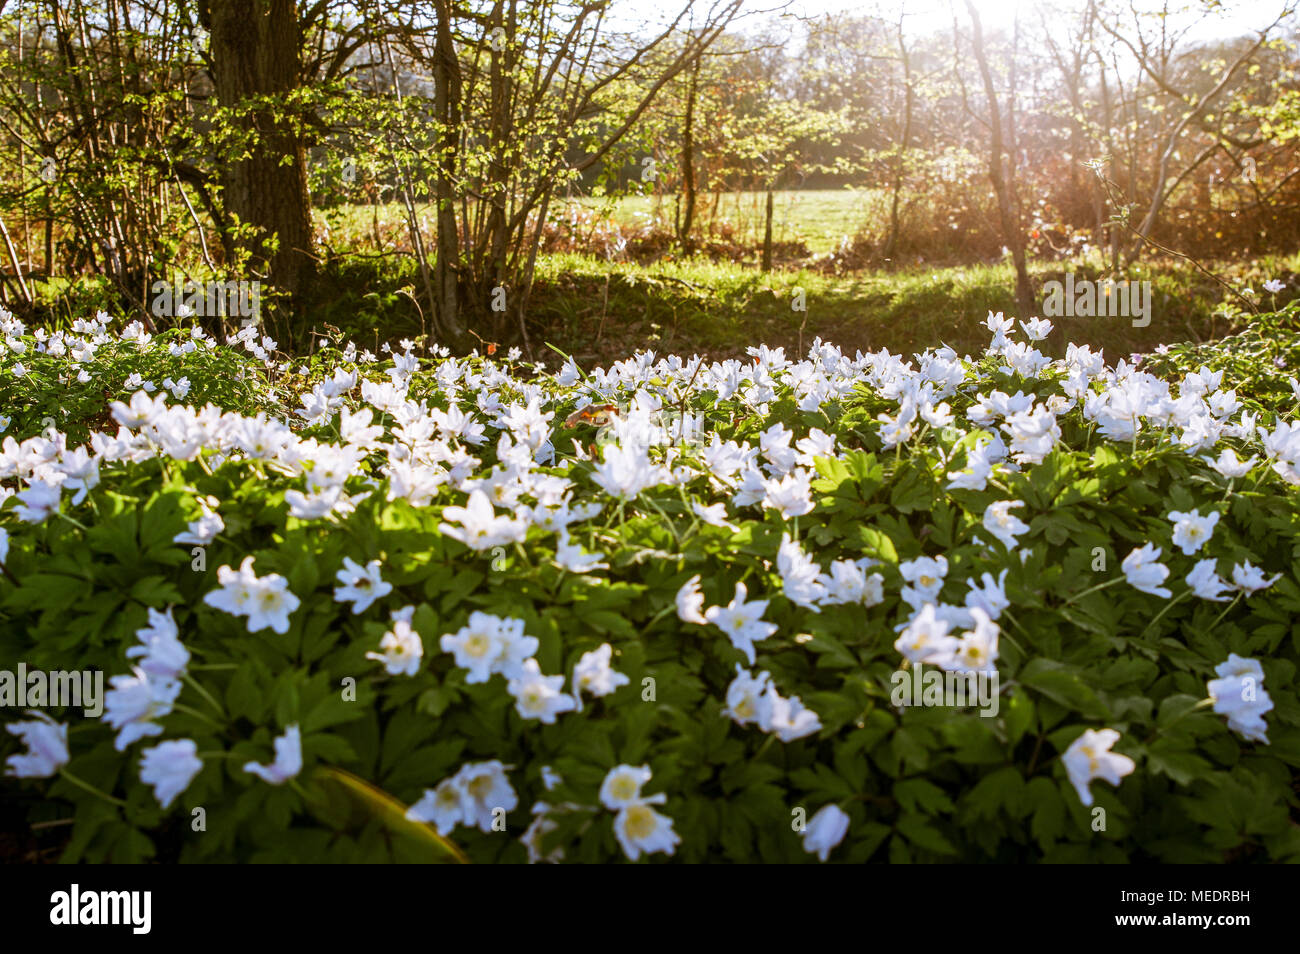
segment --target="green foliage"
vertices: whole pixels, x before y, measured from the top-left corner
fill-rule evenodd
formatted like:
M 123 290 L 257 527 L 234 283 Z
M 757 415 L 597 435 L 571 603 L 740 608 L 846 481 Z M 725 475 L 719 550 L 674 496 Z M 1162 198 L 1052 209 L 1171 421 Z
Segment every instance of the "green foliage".
M 1300 709 L 1294 676 L 1300 660 L 1300 518 L 1294 488 L 1262 465 L 1247 481 L 1227 481 L 1195 457 L 1145 434 L 1132 444 L 1105 441 L 1076 408 L 1060 416 L 1063 438 L 1041 462 L 1001 474 L 984 490 L 948 489 L 945 473 L 963 467 L 972 440 L 953 427 L 928 427 L 904 448 L 885 449 L 874 424 L 889 402 L 863 387 L 808 414 L 786 392 L 762 412 L 700 387 L 686 400 L 722 439 L 752 440 L 778 420 L 802 435 L 815 425 L 836 437 L 839 456 L 817 459 L 810 512 L 787 522 L 774 510 L 730 505 L 731 528 L 703 523 L 690 506 L 730 500 L 689 447 L 677 461 L 696 475 L 618 502 L 592 484 L 592 465 L 562 448 L 572 431 L 556 426 L 557 458 L 546 471 L 573 480 L 577 501 L 603 504 L 600 515 L 571 527 L 571 539 L 610 567 L 577 574 L 558 565 L 556 536 L 534 526 L 524 545 L 474 552 L 439 529 L 463 494 L 444 486 L 427 507 L 392 498 L 374 452 L 346 482 L 356 510 L 313 521 L 292 516 L 286 497 L 303 479 L 282 465 L 246 458 L 105 462 L 99 485 L 43 523 L 20 523 L 10 502 L 0 516 L 11 542 L 0 583 L 0 668 L 127 670 L 147 610 L 170 607 L 193 662 L 175 711 L 161 719 L 165 739 L 193 738 L 205 767 L 166 811 L 137 771 L 139 745 L 117 753 L 109 726 L 71 711 L 69 775 L 17 783 L 75 821 L 61 855 L 65 861 L 445 861 L 461 851 L 475 862 L 524 862 L 523 832 L 536 802 L 558 806 L 543 844 L 571 861 L 608 861 L 622 856 L 597 792 L 615 764 L 649 765 L 680 840 L 677 861 L 810 861 L 791 818 L 836 802 L 851 820 L 835 861 L 1198 862 L 1300 860 L 1295 779 L 1300 762 Z M 897 628 L 908 619 L 899 562 L 943 554 L 951 567 L 939 599 L 959 603 L 965 579 L 1006 571 L 997 715 L 971 707 L 896 707 L 891 698 Z M 543 673 L 569 675 L 582 654 L 608 642 L 627 684 L 548 725 L 520 717 L 500 676 L 472 685 L 438 641 L 477 611 L 522 619 Z M 758 645 L 757 668 L 819 715 L 821 730 L 787 743 L 723 716 L 727 688 L 744 656 L 715 629 L 683 622 L 674 610 L 677 589 L 698 573 L 707 605 L 725 604 L 743 581 L 777 631 Z M 326 346 L 289 379 L 270 379 L 259 364 L 220 347 L 167 364 L 166 337 L 147 345 L 105 341 L 92 366 L 96 382 L 131 372 L 189 372 L 197 394 L 252 414 L 343 371 L 382 381 L 384 372 Z M 396 814 L 465 763 L 501 760 L 519 799 L 502 833 L 456 828 L 451 847 Z M 1271 589 L 1223 604 L 1187 598 L 1182 580 L 1195 561 L 1173 546 L 1167 513 L 1177 508 L 1223 515 L 1206 552 L 1225 567 L 1246 560 L 1282 577 Z M 871 559 L 884 579 L 883 601 L 805 608 L 785 595 L 775 559 L 784 533 L 818 561 Z M 1272 700 L 1268 745 L 1245 742 L 1204 706 L 1207 679 L 1230 652 L 1261 659 Z M 285 633 L 256 632 L 203 600 L 218 587 L 217 569 L 253 557 L 258 574 L 280 573 L 299 602 Z M 1104 829 L 1069 784 L 1060 756 L 1085 729 L 1112 727 L 1138 768 L 1117 787 L 1092 783 Z M 416 676 L 391 676 L 372 660 L 392 609 L 410 605 L 425 656 Z M 379 561 L 393 592 L 360 616 L 332 594 L 344 558 Z M 1177 599 L 1164 601 L 1124 584 L 1119 561 L 1147 540 L 1162 548 Z M 272 740 L 294 723 L 302 729 L 304 772 L 289 784 L 271 787 L 241 768 L 272 757 Z M 960 417 L 978 387 L 1049 394 L 1054 384 L 1000 375 L 984 361 L 949 400 Z M 982 527 L 986 506 L 1019 499 L 1029 528 L 1012 554 Z M 172 540 L 199 516 L 199 500 L 216 500 L 225 527 L 201 553 Z M 496 374 L 501 402 L 520 401 L 531 368 L 472 358 L 473 373 Z M 413 379 L 409 397 L 443 408 L 448 396 L 425 367 Z M 25 386 L 53 393 L 60 359 L 44 355 Z M 334 417 L 297 430 L 324 445 L 340 439 Z M 540 376 L 555 409 L 571 407 L 576 391 Z M 25 435 L 44 406 L 32 391 L 17 426 Z M 483 474 L 499 463 L 493 439 L 474 449 Z M 1243 388 L 1238 394 L 1271 426 L 1276 415 Z M 396 420 L 383 414 L 384 439 L 395 439 Z M 196 808 L 206 811 L 206 830 L 191 827 Z M 6 733 L 0 754 L 20 751 Z

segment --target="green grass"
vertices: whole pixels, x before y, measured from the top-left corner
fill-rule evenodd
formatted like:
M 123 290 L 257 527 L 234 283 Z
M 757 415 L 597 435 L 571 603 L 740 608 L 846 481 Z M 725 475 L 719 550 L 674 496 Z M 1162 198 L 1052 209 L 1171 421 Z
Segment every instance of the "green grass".
M 990 310 L 1017 316 L 1012 268 L 1002 263 L 946 267 L 930 266 L 839 274 L 799 267 L 761 273 L 751 261 L 667 260 L 646 265 L 612 262 L 586 254 L 541 254 L 537 279 L 528 310 L 535 355 L 545 355 L 547 341 L 585 361 L 607 363 L 641 348 L 730 358 L 761 342 L 801 354 L 817 336 L 849 351 L 887 349 L 905 354 L 945 342 L 963 354 L 981 351 L 989 337 L 982 323 Z M 406 246 L 406 227 L 398 205 L 350 206 L 316 212 L 325 230 L 321 278 L 303 312 L 315 327 L 335 326 L 370 349 L 422 333 L 422 318 L 411 295 L 419 285 L 411 258 L 394 250 Z M 1103 348 L 1111 360 L 1165 344 L 1208 341 L 1242 330 L 1250 321 L 1222 314 L 1226 290 L 1182 260 L 1140 264 L 1129 277 L 1153 281 L 1152 324 L 1139 329 L 1123 318 L 1059 319 L 1063 339 Z M 869 193 L 825 190 L 777 193 L 778 242 L 796 233 L 814 249 L 828 250 L 856 229 L 873 198 Z M 1260 295 L 1261 310 L 1281 306 L 1300 289 L 1300 255 L 1264 257 L 1248 264 L 1211 264 L 1211 269 L 1238 287 L 1260 288 L 1267 278 L 1280 277 L 1290 281 L 1284 296 Z M 50 288 L 46 318 L 67 320 L 89 307 L 115 311 L 103 282 L 83 278 L 70 287 Z M 1099 261 L 1071 263 L 1030 262 L 1035 288 L 1069 270 L 1098 278 Z M 652 197 L 618 200 L 611 213 L 624 222 L 655 211 Z M 760 192 L 723 196 L 719 213 L 762 209 Z M 382 253 L 358 254 L 355 250 L 368 246 L 378 223 Z M 802 290 L 806 311 L 791 308 L 796 289 Z M 670 204 L 658 210 L 671 218 Z M 431 228 L 427 206 L 421 214 Z
M 843 241 L 886 214 L 885 197 L 880 190 L 845 189 L 833 190 L 784 190 L 774 193 L 774 242 L 803 242 L 812 255 L 825 254 L 837 249 Z M 765 192 L 747 192 L 700 193 L 697 198 L 697 223 L 702 237 L 709 237 L 710 225 L 726 225 L 735 241 L 758 246 L 764 236 Z M 328 244 L 335 248 L 351 248 L 372 236 L 377 216 L 381 235 L 392 232 L 405 243 L 405 208 L 395 202 L 376 206 L 354 205 L 314 211 L 318 225 L 328 226 Z M 616 199 L 585 197 L 553 203 L 553 214 L 561 218 L 568 209 L 607 214 L 613 223 L 626 228 L 650 225 L 669 231 L 673 230 L 676 196 L 629 196 Z M 427 203 L 416 206 L 422 222 L 432 223 Z
M 944 342 L 963 354 L 982 350 L 990 337 L 982 323 L 990 310 L 1017 316 L 1010 264 L 834 276 L 806 270 L 767 274 L 730 264 L 690 261 L 644 266 L 610 263 L 575 254 L 542 258 L 529 314 L 554 344 L 589 360 L 607 361 L 639 344 L 662 352 L 703 353 L 715 357 L 743 355 L 746 347 L 760 342 L 802 351 L 818 336 L 850 351 L 887 349 L 907 353 Z M 1124 318 L 1061 318 L 1057 322 L 1067 340 L 1104 349 L 1110 360 L 1175 342 L 1204 342 L 1241 329 L 1249 322 L 1224 316 L 1219 309 L 1225 291 L 1213 281 L 1182 264 L 1144 266 L 1132 277 L 1152 281 L 1152 322 L 1140 329 Z M 1256 285 L 1271 275 L 1296 274 L 1295 258 L 1244 269 L 1238 282 Z M 1065 264 L 1045 263 L 1030 268 L 1036 286 L 1065 272 Z M 794 290 L 802 288 L 807 311 L 792 309 Z M 1091 273 L 1083 264 L 1068 266 L 1082 275 Z
M 879 190 L 847 189 L 835 190 L 784 190 L 774 193 L 773 238 L 775 242 L 803 242 L 813 255 L 829 253 L 881 215 L 884 209 L 884 193 Z M 762 241 L 765 217 L 765 192 L 742 191 L 725 193 L 702 193 L 697 198 L 697 211 L 706 236 L 711 222 L 726 222 L 734 231 L 735 241 L 756 245 Z M 590 198 L 573 200 L 573 204 L 594 211 L 608 210 L 612 221 L 623 226 L 657 223 L 663 228 L 672 229 L 677 201 L 675 196 L 632 196 L 613 200 Z
M 701 259 L 670 261 L 649 265 L 616 263 L 578 254 L 540 255 L 536 282 L 528 308 L 534 351 L 544 355 L 546 341 L 586 363 L 608 363 L 641 348 L 722 358 L 744 355 L 747 347 L 762 342 L 802 354 L 817 336 L 849 351 L 886 349 L 905 354 L 944 342 L 963 354 L 981 352 L 990 337 L 983 323 L 990 310 L 1019 317 L 1013 295 L 1014 277 L 1009 264 L 832 274 L 810 270 L 779 270 L 765 275 L 753 267 Z M 1183 262 L 1142 265 L 1131 277 L 1152 281 L 1152 323 L 1140 329 L 1124 318 L 1058 318 L 1063 339 L 1104 349 L 1110 360 L 1173 343 L 1209 341 L 1244 329 L 1249 318 L 1223 314 L 1224 288 Z M 351 258 L 329 264 L 307 313 L 317 326 L 335 325 L 367 347 L 421 334 L 420 316 L 410 298 L 395 291 L 415 281 L 410 260 L 391 258 Z M 1300 263 L 1296 256 L 1214 268 L 1237 286 L 1259 288 L 1268 277 L 1289 277 L 1293 295 Z M 1096 264 L 1036 263 L 1030 273 L 1036 288 L 1070 268 L 1082 276 L 1097 276 Z M 1261 310 L 1284 304 L 1285 298 L 1262 295 Z M 791 307 L 797 290 L 802 289 L 806 312 Z

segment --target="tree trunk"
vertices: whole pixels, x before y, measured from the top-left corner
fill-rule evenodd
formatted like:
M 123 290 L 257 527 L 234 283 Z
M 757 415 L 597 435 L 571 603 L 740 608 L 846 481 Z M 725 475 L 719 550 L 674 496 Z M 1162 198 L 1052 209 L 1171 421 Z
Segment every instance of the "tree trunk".
M 1009 193 L 1003 167 L 1004 144 L 1001 114 L 991 72 L 986 57 L 980 19 L 972 0 L 967 0 L 967 7 L 973 24 L 973 46 L 988 102 L 991 137 L 989 172 L 997 199 L 1001 230 L 1004 241 L 1011 252 L 1016 273 L 1016 297 L 1022 320 L 1026 320 L 1036 314 L 1037 309 L 1026 266 L 1024 238 L 1017 216 L 1013 213 L 1012 197 Z
M 772 268 L 772 244 L 773 206 L 774 202 L 772 189 L 768 188 L 766 195 L 765 226 L 764 240 L 762 256 L 762 272 L 770 272 Z
M 459 261 L 459 237 L 455 205 L 456 193 L 455 182 L 461 122 L 461 78 L 453 36 L 451 7 L 447 0 L 437 0 L 437 27 L 434 63 L 434 97 L 435 117 L 442 126 L 435 177 L 435 197 L 437 204 L 437 230 L 434 284 L 437 297 L 435 304 L 439 324 L 444 331 L 457 341 L 465 335 L 462 319 Z
M 696 187 L 694 169 L 694 151 L 693 126 L 700 62 L 698 54 L 694 61 L 688 82 L 683 129 L 682 158 L 683 196 L 681 221 L 679 225 L 678 240 L 683 251 L 688 253 L 691 249 L 691 238 L 696 201 Z
M 209 29 L 215 91 L 220 106 L 237 111 L 235 127 L 256 133 L 246 158 L 222 164 L 223 201 L 226 211 L 259 231 L 257 235 L 240 239 L 239 246 L 250 251 L 254 264 L 267 268 L 271 285 L 294 296 L 306 291 L 315 273 L 305 146 L 289 121 L 275 119 L 270 109 L 248 102 L 255 98 L 273 97 L 280 103 L 300 85 L 301 39 L 295 0 L 207 0 L 205 25 Z M 274 252 L 265 244 L 274 239 Z
M 498 287 L 507 295 L 507 302 L 523 289 L 505 289 L 508 278 L 508 260 L 507 195 L 509 187 L 510 168 L 506 155 L 512 135 L 511 123 L 513 50 L 516 22 L 513 2 L 503 23 L 502 4 L 494 5 L 489 23 L 494 30 L 502 30 L 506 43 L 492 45 L 490 53 L 489 80 L 490 96 L 490 123 L 489 132 L 490 154 L 487 191 L 490 203 L 486 225 L 486 250 L 488 258 L 485 269 L 479 271 L 486 281 L 479 294 L 496 295 Z M 505 311 L 497 310 L 494 302 L 489 314 L 492 340 L 503 341 L 508 329 L 509 303 Z
M 903 20 L 900 15 L 897 32 L 897 40 L 902 68 L 904 72 L 905 100 L 903 125 L 893 166 L 893 179 L 891 187 L 890 226 L 881 257 L 888 261 L 894 257 L 900 233 L 900 202 L 904 179 L 904 166 L 910 144 L 913 121 L 915 93 L 910 61 L 910 52 L 907 47 L 903 27 Z

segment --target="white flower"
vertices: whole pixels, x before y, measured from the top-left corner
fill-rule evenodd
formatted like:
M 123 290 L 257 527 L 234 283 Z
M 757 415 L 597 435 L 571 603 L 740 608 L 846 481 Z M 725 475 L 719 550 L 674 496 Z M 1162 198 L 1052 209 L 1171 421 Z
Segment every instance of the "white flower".
M 299 600 L 288 589 L 288 580 L 277 574 L 270 574 L 259 578 L 250 602 L 247 625 L 249 632 L 256 632 L 268 627 L 278 634 L 286 633 L 289 626 L 289 616 L 299 605 Z
M 1171 591 L 1159 585 L 1168 577 L 1169 570 L 1157 561 L 1162 551 L 1148 542 L 1141 548 L 1135 549 L 1123 560 L 1121 567 L 1130 585 L 1144 592 L 1165 598 L 1171 597 Z
M 1192 589 L 1196 596 L 1213 601 L 1227 601 L 1228 597 L 1221 594 L 1228 589 L 1227 585 L 1217 573 L 1215 559 L 1207 558 L 1196 563 L 1193 569 L 1186 577 L 1186 582 Z
M 7 530 L 0 528 L 0 566 L 6 562 L 8 556 L 10 545 L 9 534 Z
M 571 543 L 568 530 L 562 530 L 559 534 L 557 540 L 557 549 L 555 563 L 564 569 L 574 573 L 586 573 L 598 569 L 607 569 L 609 564 L 600 562 L 602 554 L 592 554 L 585 552 L 581 546 Z
M 1249 472 L 1258 460 L 1258 456 L 1253 456 L 1246 461 L 1240 461 L 1234 451 L 1230 448 L 1224 448 L 1217 459 L 1205 458 L 1212 468 L 1225 477 L 1232 479 L 1243 477 Z
M 970 588 L 965 598 L 965 606 L 971 609 L 980 608 L 993 620 L 998 619 L 1002 611 L 1010 605 L 1005 593 L 1005 583 L 1008 572 L 1004 567 L 996 580 L 986 571 L 981 576 L 981 586 L 977 586 L 973 580 L 969 578 L 965 582 Z
M 1173 525 L 1173 543 L 1180 547 L 1185 555 L 1193 555 L 1211 538 L 1215 526 L 1220 518 L 1220 513 L 1213 511 L 1203 518 L 1195 511 L 1183 512 L 1173 511 L 1168 516 Z
M 1004 500 L 993 503 L 987 506 L 983 516 L 983 527 L 1001 542 L 1009 550 L 1014 552 L 1017 547 L 1017 537 L 1031 528 L 1008 511 L 1012 508 L 1025 506 L 1023 501 L 1008 501 Z
M 457 665 L 470 671 L 465 682 L 473 684 L 486 682 L 492 674 L 499 673 L 512 679 L 524 661 L 534 655 L 539 645 L 537 638 L 524 635 L 522 619 L 502 618 L 476 610 L 470 616 L 467 624 L 455 633 L 443 635 L 439 640 L 442 651 L 453 653 Z
M 509 813 L 518 806 L 518 797 L 511 786 L 505 772 L 506 766 L 497 759 L 484 762 L 465 764 L 458 772 L 456 778 L 462 794 L 462 810 L 464 823 L 478 827 L 482 832 L 491 832 L 497 812 Z
M 1266 579 L 1262 569 L 1253 566 L 1248 560 L 1241 564 L 1234 565 L 1231 576 L 1236 589 L 1250 594 L 1269 587 L 1280 578 L 1282 574 L 1276 574 L 1270 579 Z
M 473 550 L 482 551 L 504 544 L 523 541 L 527 532 L 527 522 L 514 518 L 497 516 L 492 504 L 482 490 L 475 489 L 469 493 L 467 507 L 449 506 L 444 508 L 442 517 L 462 525 L 458 527 L 442 522 L 439 527 L 441 533 L 460 541 Z
M 178 381 L 174 381 L 169 377 L 163 381 L 163 386 L 170 391 L 177 400 L 183 400 L 187 395 L 191 387 L 191 383 L 188 377 L 181 377 Z
M 971 607 L 970 612 L 974 619 L 974 628 L 962 634 L 950 657 L 941 663 L 943 668 L 959 672 L 994 672 L 999 652 L 998 648 L 999 628 L 989 617 L 984 610 L 978 607 Z
M 1052 449 L 1061 436 L 1061 431 L 1054 414 L 1050 408 L 1041 407 L 1037 409 L 1009 415 L 1001 428 L 1011 437 L 1010 453 L 1019 464 L 1040 463 Z
M 13 722 L 5 726 L 8 732 L 18 737 L 28 750 L 25 754 L 10 755 L 6 760 L 6 774 L 20 778 L 45 778 L 55 775 L 70 759 L 67 740 L 68 725 L 58 723 L 45 713 L 32 710 L 28 713 L 35 717 L 35 721 Z
M 701 504 L 697 502 L 692 502 L 692 510 L 703 522 L 709 525 L 736 531 L 738 528 L 727 520 L 727 512 L 725 503 L 717 503 L 707 506 Z
M 840 844 L 848 831 L 850 819 L 847 813 L 832 803 L 821 808 L 807 823 L 802 833 L 803 847 L 806 852 L 817 854 L 820 861 L 825 862 L 833 849 Z
M 936 599 L 942 589 L 948 569 L 948 560 L 941 555 L 934 558 L 923 557 L 899 563 L 899 570 L 905 581 L 912 585 L 903 588 L 902 598 L 915 609 Z
M 421 637 L 413 629 L 410 621 L 414 608 L 407 607 L 392 614 L 394 622 L 393 628 L 381 637 L 380 645 L 381 653 L 367 652 L 366 658 L 382 662 L 390 675 L 400 675 L 413 676 L 418 672 L 423 656 L 423 645 Z
M 466 795 L 461 786 L 459 776 L 453 776 L 442 781 L 433 789 L 427 789 L 420 800 L 409 808 L 405 816 L 408 820 L 434 824 L 440 835 L 446 835 L 464 821 L 464 806 Z
M 815 427 L 810 429 L 809 435 L 795 443 L 799 453 L 799 463 L 805 466 L 813 466 L 817 458 L 831 458 L 835 456 L 835 438 Z
M 289 615 L 299 607 L 299 600 L 288 589 L 288 581 L 277 573 L 258 578 L 253 571 L 254 558 L 249 556 L 242 562 L 238 572 L 225 565 L 218 569 L 218 580 L 222 589 L 205 594 L 204 602 L 213 607 L 236 616 L 247 616 L 247 630 L 254 633 L 268 627 L 278 634 L 286 634 L 289 624 Z
M 950 623 L 937 617 L 934 604 L 926 604 L 905 627 L 893 647 L 914 664 L 948 658 L 958 647 L 958 640 L 949 635 Z
M 560 691 L 565 680 L 563 676 L 544 676 L 536 660 L 530 658 L 523 662 L 517 675 L 509 679 L 507 688 L 516 701 L 516 709 L 521 718 L 538 720 L 544 724 L 554 724 L 559 713 L 575 710 L 576 706 L 574 698 Z
M 611 668 L 612 646 L 606 642 L 596 649 L 583 654 L 574 670 L 573 677 L 573 692 L 575 699 L 579 699 L 584 691 L 594 696 L 604 696 L 614 692 L 617 688 L 630 682 L 629 677 Z
M 680 843 L 680 837 L 674 832 L 671 818 L 658 814 L 645 802 L 630 805 L 620 810 L 615 818 L 614 827 L 617 840 L 628 858 L 634 862 L 644 853 L 661 852 L 674 855 L 676 845 Z
M 782 579 L 784 595 L 796 604 L 819 612 L 817 604 L 826 597 L 826 587 L 823 582 L 820 567 L 802 549 L 799 543 L 785 533 L 778 551 L 777 566 Z
M 826 590 L 821 605 L 835 605 L 860 603 L 868 607 L 880 604 L 884 598 L 883 587 L 885 578 L 879 573 L 866 574 L 866 569 L 875 562 L 865 558 L 857 561 L 837 560 L 832 562 L 829 574 L 820 575 L 819 581 Z
M 756 677 L 746 672 L 738 662 L 735 667 L 736 675 L 729 685 L 726 694 L 727 706 L 722 713 L 741 725 L 756 723 L 764 732 L 771 729 L 773 692 L 770 676 L 765 670 Z
M 774 731 L 782 742 L 789 742 L 817 732 L 822 728 L 818 715 L 814 712 L 804 707 L 799 697 L 782 698 L 773 690 L 769 690 L 770 698 L 770 731 Z
M 558 863 L 564 859 L 564 848 L 556 846 L 549 854 L 544 851 L 544 838 L 548 833 L 557 829 L 558 825 L 548 817 L 547 813 L 550 809 L 550 805 L 544 802 L 537 802 L 532 806 L 533 820 L 520 839 L 527 851 L 530 864 L 547 863 Z
M 219 515 L 201 503 L 202 513 L 198 520 L 187 523 L 187 531 L 175 535 L 172 542 L 197 546 L 207 546 L 215 539 L 216 535 L 225 529 L 224 521 Z
M 185 670 L 191 654 L 179 639 L 177 628 L 170 607 L 164 614 L 150 608 L 148 612 L 148 626 L 137 630 L 136 634 L 142 645 L 128 648 L 125 655 L 128 659 L 142 657 L 139 668 L 152 677 L 160 679 L 179 679 Z
M 1011 318 L 1004 318 L 1003 313 L 994 313 L 990 311 L 984 325 L 995 336 L 989 346 L 989 351 L 997 351 L 1007 344 L 1006 332 L 1013 330 L 1015 321 Z
M 1277 279 L 1271 279 L 1264 282 L 1262 287 L 1269 293 L 1275 294 L 1281 291 L 1286 287 L 1286 283 Z
M 675 598 L 677 615 L 683 621 L 703 625 L 708 622 L 703 613 L 704 597 L 699 588 L 701 577 L 697 573 L 680 587 Z
M 606 493 L 621 499 L 631 499 L 650 487 L 666 482 L 671 476 L 665 468 L 652 464 L 645 449 L 623 447 L 616 444 L 606 444 L 604 448 L 603 461 L 593 468 L 592 478 Z
M 202 760 L 198 758 L 196 742 L 188 739 L 166 741 L 143 751 L 140 763 L 140 776 L 142 781 L 154 788 L 155 796 L 162 808 L 167 809 L 177 796 L 184 792 L 203 766 Z
M 267 766 L 251 761 L 244 764 L 243 770 L 260 778 L 271 785 L 279 785 L 297 776 L 302 769 L 302 756 L 300 731 L 297 723 L 287 727 L 284 734 L 274 741 L 275 761 Z
M 1084 806 L 1092 806 L 1093 798 L 1089 785 L 1094 778 L 1101 778 L 1117 786 L 1123 777 L 1134 772 L 1135 762 L 1127 756 L 1110 752 L 1111 747 L 1120 739 L 1120 733 L 1110 728 L 1101 730 L 1087 730 L 1067 749 L 1062 758 L 1069 780 L 1076 790 Z
M 756 656 L 753 642 L 771 637 L 779 628 L 774 624 L 763 622 L 761 618 L 769 604 L 767 600 L 746 601 L 747 589 L 743 583 L 736 582 L 732 601 L 725 607 L 713 606 L 706 611 L 705 618 L 724 632 L 735 647 L 743 652 L 751 665 L 755 662 Z
M 1032 318 L 1027 322 L 1021 321 L 1021 326 L 1030 341 L 1038 341 L 1046 339 L 1052 329 L 1053 325 L 1049 320 L 1040 318 Z
M 110 406 L 113 418 L 122 426 L 132 430 L 139 429 L 151 423 L 156 416 L 166 411 L 166 403 L 161 395 L 156 399 L 150 397 L 146 391 L 140 389 L 132 395 L 129 404 L 114 400 Z
M 344 557 L 344 568 L 336 572 L 336 578 L 341 585 L 334 590 L 334 599 L 340 602 L 353 601 L 352 611 L 355 616 L 361 614 L 376 601 L 392 591 L 392 585 L 382 580 L 379 559 L 371 560 L 364 568 L 349 557 Z
M 1273 702 L 1261 684 L 1265 676 L 1259 661 L 1230 654 L 1229 659 L 1215 668 L 1218 678 L 1207 683 L 1208 694 L 1214 701 L 1214 712 L 1228 716 L 1227 727 L 1247 739 L 1267 744 L 1267 726 L 1262 715 L 1273 708 Z
M 219 567 L 217 574 L 221 589 L 205 594 L 204 603 L 235 616 L 246 615 L 250 607 L 257 578 L 253 568 L 254 557 L 250 556 L 245 558 L 237 571 L 227 566 Z
M 992 474 L 993 463 L 987 457 L 985 443 L 967 453 L 967 469 L 963 471 L 951 471 L 947 473 L 949 480 L 948 489 L 964 489 L 982 491 L 986 488 L 988 480 Z
M 164 717 L 170 713 L 182 687 L 178 679 L 152 678 L 142 670 L 136 669 L 133 676 L 115 676 L 110 679 L 111 688 L 105 696 L 103 720 L 119 731 L 115 741 L 116 751 L 123 751 L 134 742 L 144 737 L 160 735 L 163 729 L 152 720 Z
M 772 479 L 763 481 L 764 490 L 763 507 L 775 509 L 786 519 L 810 513 L 814 508 L 811 496 L 811 472 L 804 468 L 799 468 L 779 479 Z
M 14 509 L 19 519 L 28 523 L 41 523 L 53 514 L 58 512 L 61 495 L 61 484 L 37 480 L 30 484 L 27 489 L 19 492 L 15 495 L 18 502 Z
M 608 772 L 602 783 L 599 794 L 600 801 L 609 810 L 618 811 L 630 805 L 645 803 L 660 804 L 666 801 L 666 795 L 661 793 L 647 798 L 642 798 L 641 789 L 651 777 L 651 771 L 648 765 L 638 767 L 626 764 L 620 764 Z

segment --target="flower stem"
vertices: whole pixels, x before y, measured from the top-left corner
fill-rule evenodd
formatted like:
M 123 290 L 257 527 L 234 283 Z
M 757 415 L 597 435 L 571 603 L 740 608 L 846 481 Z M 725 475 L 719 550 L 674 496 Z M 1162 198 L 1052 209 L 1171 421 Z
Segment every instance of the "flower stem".
M 123 800 L 114 797 L 69 772 L 66 768 L 60 768 L 59 773 L 60 777 L 110 803 L 125 808 L 127 803 Z
M 173 710 L 190 715 L 204 722 L 220 731 L 224 732 L 226 727 L 219 723 L 200 711 L 186 705 L 177 702 L 173 704 Z
M 1139 638 L 1145 637 L 1166 613 L 1176 604 L 1191 594 L 1190 589 L 1169 600 L 1159 613 L 1154 617 L 1144 630 Z
M 1077 594 L 1066 601 L 1065 605 L 1070 605 L 1085 596 L 1123 581 L 1126 577 L 1117 577 L 1094 586 Z
M 217 712 L 225 720 L 226 714 L 221 704 L 190 675 L 187 673 L 182 675 L 183 682 L 191 687 L 205 699 Z
M 1224 618 L 1237 604 L 1243 596 L 1243 592 L 1238 592 L 1234 598 L 1218 617 L 1213 622 L 1208 629 L 1212 632 Z

